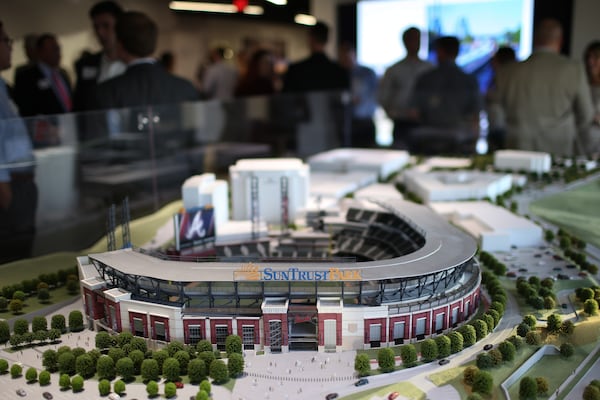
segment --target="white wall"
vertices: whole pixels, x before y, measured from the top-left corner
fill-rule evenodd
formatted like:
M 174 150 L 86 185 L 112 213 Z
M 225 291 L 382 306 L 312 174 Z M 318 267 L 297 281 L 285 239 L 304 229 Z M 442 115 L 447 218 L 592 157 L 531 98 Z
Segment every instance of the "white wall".
M 588 43 L 594 40 L 600 40 L 600 30 L 598 27 L 598 16 L 600 13 L 600 2 L 597 0 L 574 0 L 573 21 L 573 30 L 571 40 L 571 58 L 581 60 L 584 50 Z

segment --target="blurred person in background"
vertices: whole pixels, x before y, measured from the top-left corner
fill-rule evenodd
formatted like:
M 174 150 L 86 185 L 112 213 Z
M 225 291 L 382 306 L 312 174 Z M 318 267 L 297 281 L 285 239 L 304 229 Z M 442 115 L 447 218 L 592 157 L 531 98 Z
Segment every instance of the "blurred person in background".
M 387 68 L 379 84 L 378 100 L 388 117 L 394 122 L 393 135 L 393 146 L 396 148 L 406 148 L 411 129 L 415 127 L 415 121 L 409 117 L 409 101 L 412 90 L 418 76 L 433 67 L 431 63 L 419 58 L 419 52 L 421 44 L 421 33 L 419 29 L 415 27 L 410 27 L 403 32 L 402 37 L 402 41 L 406 51 L 406 57 Z
M 94 90 L 96 85 L 106 80 L 122 74 L 125 70 L 126 66 L 118 57 L 115 29 L 116 20 L 124 12 L 120 5 L 113 1 L 102 1 L 97 3 L 90 9 L 89 14 L 98 43 L 101 45 L 101 51 L 94 53 L 85 53 L 75 62 L 76 82 L 74 93 L 74 107 L 75 111 L 81 111 L 89 109 Z
M 262 95 L 269 95 L 275 92 L 274 80 L 275 76 L 273 60 L 272 54 L 268 50 L 262 49 L 258 49 L 252 54 L 243 74 L 237 83 L 234 96 L 238 97 Z
M 0 264 L 19 259 L 31 257 L 36 228 L 35 223 L 38 198 L 38 192 L 34 177 L 34 158 L 31 141 L 24 123 L 18 115 L 16 107 L 9 96 L 6 83 L 0 77 Z M 0 71 L 11 68 L 12 40 L 5 31 L 0 20 Z
M 351 125 L 351 147 L 368 148 L 376 146 L 376 134 L 375 125 L 373 119 L 377 104 L 376 98 L 378 81 L 375 72 L 371 69 L 365 66 L 359 65 L 356 60 L 356 50 L 354 46 L 348 42 L 344 42 L 338 46 L 338 61 L 341 66 L 347 70 L 350 76 L 350 86 L 352 110 Z
M 522 150 L 547 152 L 557 156 L 571 156 L 584 152 L 584 138 L 594 117 L 594 112 L 589 84 L 582 63 L 570 59 L 560 54 L 563 41 L 563 33 L 561 23 L 554 19 L 543 19 L 534 27 L 534 49 L 529 58 L 522 62 L 513 64 L 498 71 L 497 78 L 497 98 L 506 115 L 508 147 Z
M 495 77 L 498 70 L 504 66 L 516 62 L 516 54 L 513 48 L 508 46 L 500 46 L 490 61 L 493 72 L 493 76 L 485 95 L 485 107 L 489 123 L 487 139 L 488 149 L 488 153 L 492 153 L 497 150 L 505 149 L 506 125 L 506 121 L 503 108 L 495 101 L 496 91 L 496 84 Z

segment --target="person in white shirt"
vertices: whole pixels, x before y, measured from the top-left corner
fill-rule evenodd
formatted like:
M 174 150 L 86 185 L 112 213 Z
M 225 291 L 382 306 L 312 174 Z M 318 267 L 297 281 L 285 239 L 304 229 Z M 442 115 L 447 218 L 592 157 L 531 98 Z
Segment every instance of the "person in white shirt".
M 391 66 L 387 68 L 379 85 L 378 100 L 388 117 L 394 121 L 394 126 L 393 135 L 395 148 L 406 148 L 406 141 L 411 129 L 415 127 L 415 120 L 410 118 L 409 111 L 409 102 L 412 91 L 417 78 L 424 72 L 432 68 L 434 66 L 427 61 L 420 59 L 418 54 L 420 49 L 421 37 L 421 33 L 419 29 L 415 27 L 410 27 L 403 32 L 402 40 L 407 52 L 405 57 Z

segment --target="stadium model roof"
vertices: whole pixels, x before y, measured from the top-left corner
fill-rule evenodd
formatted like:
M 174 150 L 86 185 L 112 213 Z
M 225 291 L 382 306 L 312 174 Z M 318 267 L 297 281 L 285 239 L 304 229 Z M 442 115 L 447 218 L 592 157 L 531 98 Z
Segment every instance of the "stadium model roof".
M 395 214 L 419 231 L 425 239 L 424 245 L 414 252 L 396 258 L 366 262 L 314 261 L 302 263 L 301 259 L 296 262 L 257 262 L 254 267 L 267 267 L 274 271 L 289 271 L 290 267 L 308 271 L 327 270 L 334 267 L 342 271 L 360 271 L 360 280 L 364 281 L 403 278 L 432 274 L 458 266 L 470 260 L 475 254 L 477 247 L 475 240 L 450 224 L 427 207 L 401 200 L 386 200 L 385 205 L 379 201 L 378 205 L 370 202 L 368 209 Z M 130 249 L 123 249 L 114 251 L 89 255 L 90 258 L 124 274 L 145 277 L 167 281 L 183 282 L 206 281 L 233 281 L 235 276 L 248 262 L 194 262 L 165 260 Z M 361 207 L 361 203 L 357 203 L 357 208 Z

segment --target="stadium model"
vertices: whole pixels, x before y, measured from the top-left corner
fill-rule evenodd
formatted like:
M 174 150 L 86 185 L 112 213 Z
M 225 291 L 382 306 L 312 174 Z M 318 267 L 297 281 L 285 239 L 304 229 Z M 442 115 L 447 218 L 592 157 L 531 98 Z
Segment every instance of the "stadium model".
M 129 331 L 136 335 L 161 341 L 180 340 L 192 344 L 202 339 L 209 339 L 217 349 L 224 349 L 226 336 L 234 333 L 242 337 L 244 348 L 276 352 L 303 349 L 338 351 L 407 343 L 446 331 L 466 320 L 477 308 L 480 297 L 480 270 L 475 260 L 476 244 L 473 239 L 424 206 L 400 200 L 376 203 L 362 200 L 347 209 L 344 218 L 322 221 L 322 229 L 275 239 L 267 257 L 259 255 L 265 251 L 265 241 L 229 246 L 230 257 L 183 261 L 134 249 L 125 249 L 79 257 L 78 262 L 85 310 L 91 328 L 120 332 Z
M 208 338 L 216 348 L 223 349 L 227 335 L 239 334 L 245 348 L 276 352 L 300 349 L 330 351 L 386 346 L 420 339 L 448 330 L 464 321 L 476 310 L 479 300 L 480 272 L 475 260 L 476 242 L 426 207 L 394 198 L 376 201 L 365 199 L 339 202 L 338 210 L 308 207 L 309 169 L 298 159 L 239 160 L 231 169 L 233 221 L 213 223 L 210 216 L 220 214 L 219 207 L 227 204 L 226 186 L 208 174 L 186 180 L 182 192 L 191 229 L 183 219 L 177 219 L 176 239 L 191 238 L 189 232 L 217 232 L 214 242 L 191 252 L 189 246 L 175 258 L 136 249 L 117 250 L 78 258 L 86 313 L 91 328 L 130 332 L 159 341 L 181 340 L 189 344 Z M 381 160 L 363 167 L 369 171 L 314 172 L 311 177 L 331 176 L 330 180 L 359 188 L 367 173 L 369 183 L 386 168 L 398 168 L 406 162 L 406 152 L 376 152 L 371 151 L 369 159 Z M 302 207 L 309 229 L 290 231 L 290 221 L 296 221 Z M 240 226 L 249 217 L 251 230 L 231 231 L 230 226 Z M 256 222 L 280 223 L 270 234 Z M 311 195 L 323 199 L 322 184 L 310 188 Z M 363 154 L 366 150 L 344 150 L 343 155 Z M 209 256 L 204 258 L 190 258 L 190 254 Z M 320 162 L 328 166 L 326 154 Z M 207 234 L 197 243 L 206 243 Z

